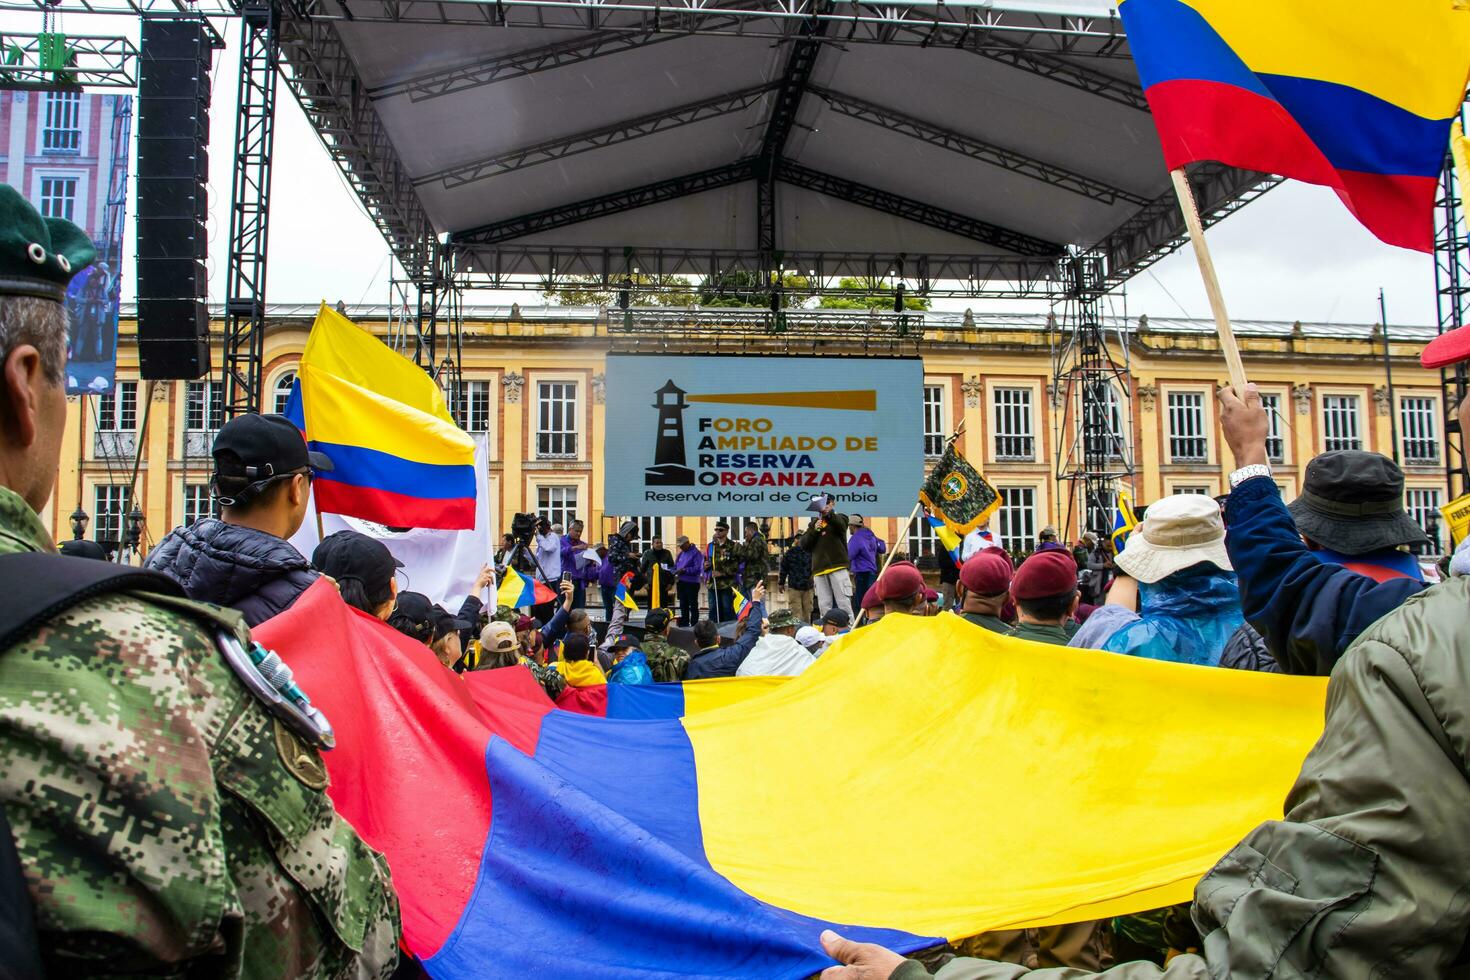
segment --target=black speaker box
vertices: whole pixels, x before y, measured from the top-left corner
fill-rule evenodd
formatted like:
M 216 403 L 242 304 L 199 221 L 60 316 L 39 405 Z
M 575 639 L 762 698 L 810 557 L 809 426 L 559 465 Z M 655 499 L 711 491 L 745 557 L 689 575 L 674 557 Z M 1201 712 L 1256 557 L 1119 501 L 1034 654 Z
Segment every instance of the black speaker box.
M 155 340 L 139 339 L 138 348 L 140 377 L 145 380 L 198 380 L 211 372 L 208 342 L 203 340 Z
M 205 227 L 195 218 L 149 218 L 140 216 L 137 220 L 137 259 L 170 259 L 201 260 L 207 258 L 207 245 Z M 140 299 L 147 295 L 140 289 L 138 295 Z
M 145 214 L 154 218 L 189 218 L 202 222 L 207 219 L 207 200 L 206 187 L 191 178 L 150 178 L 139 180 L 137 190 L 137 209 L 139 214 Z
M 136 295 L 155 297 L 194 297 L 207 295 L 207 274 L 205 264 L 196 259 L 160 258 L 138 258 Z

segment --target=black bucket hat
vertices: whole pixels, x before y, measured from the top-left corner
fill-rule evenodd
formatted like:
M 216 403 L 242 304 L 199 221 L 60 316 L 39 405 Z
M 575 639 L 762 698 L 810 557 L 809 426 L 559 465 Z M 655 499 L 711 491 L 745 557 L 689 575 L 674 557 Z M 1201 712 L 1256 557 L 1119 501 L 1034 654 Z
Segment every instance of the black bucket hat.
M 1321 454 L 1308 463 L 1302 492 L 1288 507 L 1300 533 L 1311 541 L 1343 554 L 1357 555 L 1387 548 L 1428 542 L 1423 530 L 1408 516 L 1404 504 L 1404 476 L 1399 466 L 1383 455 L 1364 451 L 1344 450 Z

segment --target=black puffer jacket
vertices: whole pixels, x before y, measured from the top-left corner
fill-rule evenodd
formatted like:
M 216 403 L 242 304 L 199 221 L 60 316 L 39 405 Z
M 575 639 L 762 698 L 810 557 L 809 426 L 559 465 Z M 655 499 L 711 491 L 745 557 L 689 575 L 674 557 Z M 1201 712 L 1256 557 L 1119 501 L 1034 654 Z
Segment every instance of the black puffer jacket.
M 288 541 L 265 532 L 208 518 L 178 529 L 166 536 L 149 555 L 145 566 L 177 580 L 190 598 L 237 609 L 252 628 L 286 609 L 319 577 L 308 561 Z
M 1281 668 L 1270 652 L 1264 638 L 1248 623 L 1243 623 L 1228 640 L 1223 650 L 1219 667 L 1251 671 L 1281 673 Z

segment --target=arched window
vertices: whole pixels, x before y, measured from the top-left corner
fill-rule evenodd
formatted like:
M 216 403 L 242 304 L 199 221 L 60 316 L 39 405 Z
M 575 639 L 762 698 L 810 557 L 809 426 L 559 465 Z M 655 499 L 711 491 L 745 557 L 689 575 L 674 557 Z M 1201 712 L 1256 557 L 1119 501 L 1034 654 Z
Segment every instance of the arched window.
M 295 370 L 289 370 L 279 375 L 273 388 L 272 411 L 278 414 L 285 414 L 297 377 Z

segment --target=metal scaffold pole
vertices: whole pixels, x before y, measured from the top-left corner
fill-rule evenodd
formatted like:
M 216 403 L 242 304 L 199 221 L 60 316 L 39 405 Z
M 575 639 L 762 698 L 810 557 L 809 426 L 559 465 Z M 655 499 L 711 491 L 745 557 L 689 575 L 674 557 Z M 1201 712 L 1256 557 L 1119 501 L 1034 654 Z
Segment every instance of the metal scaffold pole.
M 229 252 L 227 259 L 223 372 L 225 414 L 229 416 L 259 410 L 261 403 L 262 366 L 265 319 L 268 227 L 278 59 L 277 12 L 270 2 L 246 2 L 242 7 L 240 76 L 230 206 Z
M 1438 332 L 1442 333 L 1470 323 L 1470 215 L 1466 214 L 1465 195 L 1470 189 L 1460 187 L 1453 164 L 1448 158 L 1441 179 L 1439 199 L 1436 206 L 1435 277 Z M 1454 500 L 1470 490 L 1470 474 L 1465 453 L 1465 433 L 1461 432 L 1456 410 L 1470 388 L 1465 363 L 1441 369 L 1444 411 L 1446 416 L 1445 455 L 1449 498 Z M 1466 107 L 1461 108 L 1462 125 L 1470 115 Z
M 1061 274 L 1066 290 L 1060 337 L 1054 347 L 1054 396 L 1063 420 L 1057 447 L 1057 486 L 1065 486 L 1065 508 L 1060 508 L 1064 535 L 1074 526 L 1104 534 L 1110 530 L 1119 484 L 1133 480 L 1134 468 L 1128 437 L 1132 429 L 1131 410 L 1133 392 L 1126 330 L 1119 329 L 1113 351 L 1102 317 L 1102 300 L 1107 288 L 1103 257 L 1083 252 L 1063 259 Z M 1074 508 L 1081 506 L 1080 515 L 1074 524 Z

